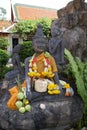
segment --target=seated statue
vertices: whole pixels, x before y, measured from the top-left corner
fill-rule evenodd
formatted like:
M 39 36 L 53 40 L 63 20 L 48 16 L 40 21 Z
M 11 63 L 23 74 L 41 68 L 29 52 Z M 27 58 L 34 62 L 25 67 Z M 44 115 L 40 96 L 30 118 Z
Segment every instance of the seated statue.
M 43 33 L 42 28 L 42 27 L 43 26 L 39 25 L 36 33 L 33 39 L 33 48 L 35 52 L 35 53 L 31 58 L 27 57 L 29 58 L 26 58 L 25 63 L 25 69 L 26 77 L 27 91 L 26 89 L 27 96 L 29 99 L 29 101 L 32 97 L 32 92 L 31 92 L 34 88 L 35 90 L 34 86 L 37 80 L 40 79 L 49 79 L 47 80 L 52 81 L 56 84 L 58 84 L 58 85 L 57 89 L 61 89 L 59 80 L 57 67 L 54 59 L 51 55 L 50 53 L 46 52 L 47 48 L 48 41 Z M 40 91 L 39 89 L 38 91 Z

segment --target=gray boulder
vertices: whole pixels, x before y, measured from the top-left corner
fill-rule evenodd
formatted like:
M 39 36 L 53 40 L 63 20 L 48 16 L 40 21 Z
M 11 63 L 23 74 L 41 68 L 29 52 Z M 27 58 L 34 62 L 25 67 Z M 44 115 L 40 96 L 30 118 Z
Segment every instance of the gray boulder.
M 69 128 L 73 126 L 72 125 L 81 119 L 83 114 L 83 105 L 82 101 L 78 95 L 76 93 L 74 96 L 70 97 L 65 97 L 63 93 L 59 95 L 49 95 L 46 93 L 42 93 L 41 95 L 37 94 L 38 96 L 31 101 L 31 105 L 32 107 L 30 112 L 26 112 L 23 114 L 16 110 L 15 111 L 11 110 L 7 107 L 7 101 L 9 100 L 10 96 L 10 95 L 7 88 L 2 95 L 0 99 L 0 127 L 5 130 L 64 130 Z M 41 103 L 43 105 L 44 107 L 41 107 Z M 33 93 L 38 93 L 36 92 L 35 92 Z

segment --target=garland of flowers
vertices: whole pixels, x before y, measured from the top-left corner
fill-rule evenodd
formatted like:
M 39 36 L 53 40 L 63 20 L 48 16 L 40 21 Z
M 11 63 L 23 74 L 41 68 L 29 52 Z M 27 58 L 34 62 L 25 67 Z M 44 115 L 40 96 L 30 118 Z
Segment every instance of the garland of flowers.
M 48 94 L 60 94 L 60 90 L 58 89 L 58 85 L 53 83 L 48 84 L 48 88 L 47 86 L 48 90 Z
M 37 71 L 38 67 L 37 69 L 36 58 L 34 54 L 32 58 L 30 61 L 29 65 L 29 69 L 28 76 L 33 77 L 38 77 L 36 78 L 42 77 L 53 78 L 54 77 L 54 73 L 52 73 L 52 70 L 49 59 L 45 57 L 44 58 L 43 60 L 44 64 L 44 71 L 42 73 L 38 73 Z
M 29 68 L 28 77 L 29 75 L 32 79 L 33 77 L 37 78 L 41 77 L 46 78 L 44 77 L 49 78 L 53 78 L 54 76 L 54 72 L 53 74 L 49 59 L 45 57 L 44 57 L 43 61 L 44 65 L 44 71 L 40 73 L 37 71 L 38 69 L 36 62 L 36 60 L 35 53 L 32 58 L 29 62 Z M 48 91 L 48 94 L 60 94 L 60 91 L 57 84 L 53 83 L 49 83 L 47 87 Z M 65 96 L 72 96 L 73 95 L 73 91 L 71 87 L 69 86 L 71 85 L 65 82 L 63 86 L 64 89 L 65 87 L 66 91 Z
M 29 62 L 30 62 L 29 65 L 29 69 L 28 76 L 32 77 L 30 78 L 34 77 L 38 78 L 41 77 L 46 78 L 44 77 L 49 78 L 53 78 L 54 77 L 54 73 L 52 73 L 52 70 L 49 59 L 45 57 L 44 57 L 43 61 L 44 65 L 44 71 L 40 73 L 37 72 L 38 67 L 37 69 L 37 67 L 35 53 L 32 58 Z M 47 87 L 48 91 L 48 94 L 60 94 L 60 90 L 56 88 L 58 88 L 58 85 L 53 83 L 49 83 L 51 84 L 48 84 L 48 89 Z

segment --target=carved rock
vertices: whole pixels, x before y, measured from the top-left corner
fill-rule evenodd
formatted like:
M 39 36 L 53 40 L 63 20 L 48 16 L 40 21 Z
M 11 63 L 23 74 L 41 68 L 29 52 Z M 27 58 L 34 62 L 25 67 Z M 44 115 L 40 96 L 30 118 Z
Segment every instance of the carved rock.
M 60 28 L 61 32 L 62 30 L 63 36 L 63 37 L 66 41 L 66 46 L 64 46 L 72 52 L 73 56 L 77 56 L 81 58 L 82 60 L 87 61 L 87 54 L 86 56 L 87 50 L 87 22 L 87 3 L 84 2 L 84 0 L 74 0 L 70 2 L 65 6 L 65 7 L 57 11 L 58 17 L 59 18 L 52 23 L 52 28 L 53 30 L 56 25 L 56 28 Z
M 82 118 L 83 112 L 83 104 L 81 99 L 77 94 L 75 91 L 75 95 L 71 97 L 65 97 L 65 90 L 59 95 L 49 95 L 46 93 L 40 93 L 33 91 L 32 93 L 34 96 L 32 102 L 31 100 L 31 105 L 32 107 L 31 112 L 26 112 L 23 114 L 22 114 L 17 110 L 10 110 L 7 106 L 7 102 L 11 96 L 8 90 L 10 88 L 15 85 L 17 85 L 16 82 L 15 78 L 17 78 L 17 74 L 13 74 L 13 78 L 11 78 L 11 79 L 6 77 L 6 81 L 8 81 L 4 90 L 2 90 L 2 95 L 0 98 L 0 128 L 6 130 L 62 130 L 71 128 L 73 124 L 74 124 Z M 20 80 L 23 81 L 24 79 L 24 75 L 18 76 L 20 76 Z M 7 72 L 7 74 L 6 76 L 9 74 Z M 73 86 L 72 82 L 71 85 Z
M 46 95 L 41 99 L 39 98 L 31 103 L 32 107 L 31 112 L 27 112 L 23 114 L 22 114 L 17 111 L 13 111 L 9 109 L 8 110 L 7 104 L 8 98 L 9 100 L 9 95 L 8 91 L 6 91 L 0 100 L 0 127 L 5 130 L 53 130 L 61 130 L 68 129 L 76 122 L 81 119 L 83 111 L 83 105 L 81 100 L 78 96 L 74 95 L 73 97 L 68 97 L 56 95 L 50 96 L 51 95 Z M 41 109 L 40 104 L 42 104 L 46 107 L 43 109 Z

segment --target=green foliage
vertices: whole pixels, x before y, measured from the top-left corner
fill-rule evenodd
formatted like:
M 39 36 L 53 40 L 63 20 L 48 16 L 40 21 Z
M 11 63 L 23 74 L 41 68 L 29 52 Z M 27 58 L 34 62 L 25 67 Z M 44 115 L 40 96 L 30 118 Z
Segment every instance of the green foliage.
M 10 56 L 9 55 L 6 50 L 7 50 L 7 48 L 9 44 L 8 43 L 8 39 L 3 37 L 0 37 L 0 79 L 2 79 L 7 71 L 8 71 L 8 67 L 7 69 L 6 65 Z
M 6 65 L 8 61 L 9 57 L 9 54 L 4 50 L 0 49 L 0 79 L 3 78 L 4 75 L 6 71 Z
M 7 50 L 8 44 L 9 46 L 8 39 L 4 37 L 0 37 L 0 49 L 5 50 Z
M 0 49 L 0 67 L 6 65 L 8 61 L 9 57 L 9 54 L 4 50 Z
M 36 23 L 37 22 L 33 21 L 25 20 L 27 21 L 22 21 L 18 22 L 15 26 L 15 28 L 13 28 L 12 32 L 16 33 L 16 32 L 20 34 L 20 36 L 24 38 L 25 40 L 26 38 L 26 34 L 30 34 L 33 35 L 35 31 L 35 27 Z
M 43 31 L 45 35 L 49 38 L 51 35 L 50 31 L 51 25 L 52 20 L 47 18 L 41 18 L 43 19 L 39 20 L 38 24 L 39 22 L 43 27 Z
M 66 57 L 69 61 L 70 66 L 71 68 L 71 72 L 72 72 L 74 77 L 75 77 L 76 82 L 77 90 L 79 94 L 82 98 L 85 104 L 86 102 L 87 104 L 87 101 L 85 100 L 87 97 L 87 90 L 85 88 L 83 76 L 83 72 L 84 64 L 80 61 L 79 57 L 78 60 L 77 58 L 75 62 L 75 60 L 71 53 L 66 49 L 65 48 L 65 53 Z
M 10 71 L 13 70 L 13 67 L 2 66 L 2 69 L 0 69 L 0 79 L 3 79 L 5 74 Z
M 47 18 L 43 18 L 41 19 L 35 20 L 31 20 L 21 21 L 16 24 L 14 30 L 13 28 L 12 32 L 17 33 L 19 33 L 25 40 L 27 36 L 27 34 L 30 35 L 34 35 L 37 27 L 38 22 L 39 23 L 41 23 L 43 27 L 43 31 L 48 38 L 50 35 L 50 30 L 51 22 L 52 20 Z
M 32 48 L 32 42 L 30 41 L 24 41 L 21 48 L 20 52 L 19 56 L 20 54 L 20 59 L 23 63 L 25 59 L 27 57 L 28 57 L 32 56 L 34 52 L 34 50 Z
M 84 63 L 78 58 L 75 59 L 70 52 L 66 49 L 65 50 L 65 55 L 69 62 L 71 70 L 70 68 L 71 73 L 72 72 L 75 79 L 77 89 L 78 93 L 81 97 L 84 103 L 84 112 L 82 120 L 80 122 L 79 126 L 83 126 L 84 125 L 82 124 L 87 125 L 87 63 Z
M 87 91 L 87 63 L 85 63 L 84 66 L 84 70 L 83 71 L 84 75 L 83 76 L 85 88 Z
M 17 75 L 17 79 L 16 80 L 18 88 L 18 91 L 21 92 L 22 92 L 22 88 L 19 75 Z

